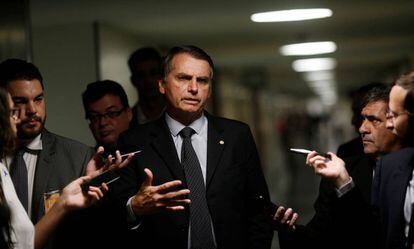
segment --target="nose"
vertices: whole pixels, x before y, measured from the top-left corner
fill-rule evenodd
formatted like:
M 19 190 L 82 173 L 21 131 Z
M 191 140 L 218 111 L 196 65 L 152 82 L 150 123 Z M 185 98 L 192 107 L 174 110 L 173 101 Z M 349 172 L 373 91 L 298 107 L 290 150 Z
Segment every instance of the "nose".
M 107 125 L 108 124 L 108 120 L 111 118 L 107 117 L 109 116 L 104 115 L 100 116 L 98 121 L 99 125 L 100 126 L 102 127 Z
M 188 91 L 194 94 L 196 94 L 198 91 L 198 85 L 196 81 L 196 79 L 194 79 L 190 81 L 188 85 Z
M 31 101 L 27 103 L 25 107 L 25 111 L 26 115 L 28 115 L 29 116 L 37 113 L 37 109 L 35 103 Z
M 367 126 L 368 126 L 367 124 L 367 120 L 363 120 L 361 126 L 360 125 L 359 130 L 360 134 L 365 134 L 369 133 L 369 130 Z
M 393 118 L 389 117 L 387 117 L 386 124 L 386 128 L 391 129 L 395 128 L 394 127 L 394 123 Z

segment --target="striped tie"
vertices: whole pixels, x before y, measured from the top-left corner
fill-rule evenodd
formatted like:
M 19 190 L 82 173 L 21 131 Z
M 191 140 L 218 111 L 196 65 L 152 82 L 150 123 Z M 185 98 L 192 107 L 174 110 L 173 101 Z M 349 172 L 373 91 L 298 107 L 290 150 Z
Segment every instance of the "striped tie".
M 206 190 L 200 164 L 191 142 L 191 137 L 195 131 L 189 127 L 185 127 L 180 132 L 180 134 L 183 139 L 181 154 L 181 163 L 184 169 L 187 184 L 190 191 L 190 198 L 191 200 L 190 209 L 191 249 L 216 249 L 213 237 L 210 214 L 208 209 L 206 197 Z

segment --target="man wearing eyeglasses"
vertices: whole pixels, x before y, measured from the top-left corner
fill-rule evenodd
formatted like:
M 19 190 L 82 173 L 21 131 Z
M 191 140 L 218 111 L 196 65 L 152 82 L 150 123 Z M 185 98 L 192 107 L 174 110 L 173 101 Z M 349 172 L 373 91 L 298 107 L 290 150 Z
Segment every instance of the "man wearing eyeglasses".
M 414 199 L 414 180 L 413 176 L 414 162 L 414 70 L 408 74 L 401 76 L 395 83 L 390 93 L 387 127 L 402 140 L 403 149 L 402 149 L 383 158 L 378 167 L 378 175 L 374 178 L 373 189 L 374 192 L 372 205 L 377 209 L 381 224 L 381 237 L 385 239 L 385 248 L 398 248 L 407 247 L 411 248 L 414 243 L 414 227 L 412 223 Z
M 119 83 L 109 80 L 104 80 L 90 83 L 85 91 L 82 95 L 83 104 L 85 112 L 85 118 L 89 120 L 89 127 L 95 139 L 98 146 L 103 146 L 106 154 L 113 154 L 115 150 L 119 134 L 128 129 L 130 123 L 132 118 L 132 114 L 125 91 Z
M 338 200 L 338 213 L 342 216 L 341 226 L 361 225 L 361 221 L 372 221 L 371 229 L 378 230 L 377 245 L 381 248 L 413 248 L 414 242 L 413 206 L 414 202 L 414 181 L 413 177 L 414 161 L 414 139 L 413 135 L 414 129 L 414 71 L 409 74 L 401 76 L 395 83 L 390 93 L 387 117 L 386 128 L 390 129 L 401 142 L 402 148 L 390 154 L 383 156 L 376 166 L 372 186 L 371 205 L 362 205 L 361 197 L 355 189 L 350 186 Z M 344 163 L 332 153 L 329 161 L 313 152 L 308 155 L 307 164 L 315 168 L 315 172 L 322 175 L 330 175 L 337 182 L 349 181 L 350 177 L 344 169 Z

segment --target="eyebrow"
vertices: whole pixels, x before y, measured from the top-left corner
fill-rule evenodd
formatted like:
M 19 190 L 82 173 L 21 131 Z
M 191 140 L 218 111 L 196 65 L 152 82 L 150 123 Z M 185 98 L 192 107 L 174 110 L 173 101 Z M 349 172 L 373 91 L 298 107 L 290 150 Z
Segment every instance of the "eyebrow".
M 28 99 L 27 97 L 17 96 L 12 96 L 12 99 L 15 100 L 24 100 Z M 41 93 L 34 97 L 34 99 L 41 97 L 44 97 L 44 93 L 42 91 Z
M 114 108 L 120 108 L 120 110 L 124 108 L 123 106 L 119 107 L 114 105 L 112 105 L 110 106 L 106 108 L 105 107 L 105 111 L 109 111 Z M 98 111 L 93 110 L 89 109 L 88 112 L 99 113 Z

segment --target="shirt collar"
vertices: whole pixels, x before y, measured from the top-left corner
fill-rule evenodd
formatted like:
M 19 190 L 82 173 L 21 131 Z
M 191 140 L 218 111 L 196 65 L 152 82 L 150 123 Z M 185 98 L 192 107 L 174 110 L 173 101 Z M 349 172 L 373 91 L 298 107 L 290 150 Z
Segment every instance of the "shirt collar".
M 30 150 L 36 151 L 41 150 L 42 150 L 42 145 L 41 134 L 40 134 L 34 138 L 26 147 Z
M 165 117 L 166 121 L 171 133 L 174 137 L 178 136 L 179 132 L 186 126 L 174 119 L 166 113 Z M 204 113 L 198 118 L 189 125 L 188 126 L 195 130 L 195 131 L 199 135 L 202 129 L 202 128 L 207 121 L 205 116 Z

